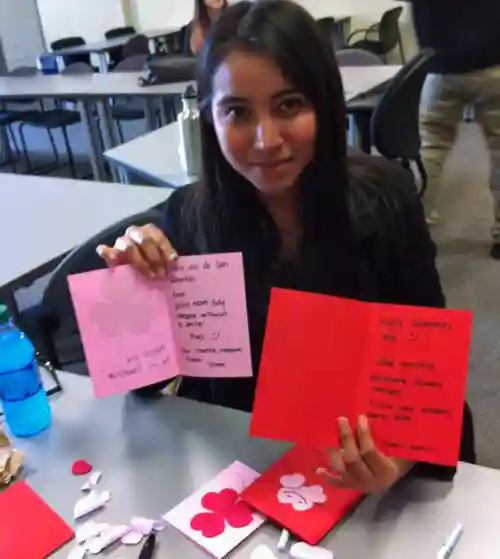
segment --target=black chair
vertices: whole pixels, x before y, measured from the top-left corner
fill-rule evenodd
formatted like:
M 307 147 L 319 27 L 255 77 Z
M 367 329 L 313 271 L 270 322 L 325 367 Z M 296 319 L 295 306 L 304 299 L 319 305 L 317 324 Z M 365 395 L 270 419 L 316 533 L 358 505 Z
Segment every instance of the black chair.
M 67 48 L 81 46 L 86 44 L 85 40 L 81 37 L 75 36 L 73 37 L 68 37 L 59 39 L 51 43 L 51 50 L 55 52 Z M 81 62 L 86 64 L 91 65 L 91 61 L 90 54 L 75 54 L 71 55 L 66 55 L 62 56 L 65 66 Z
M 363 151 L 367 153 L 371 152 L 370 122 L 373 111 L 377 105 L 381 97 L 381 93 L 375 91 L 347 103 L 347 110 L 349 115 L 352 116 L 357 133 L 359 134 L 360 146 Z M 348 48 L 336 52 L 336 58 L 339 66 L 352 66 L 361 67 L 377 66 L 382 64 L 381 58 L 371 52 L 360 49 L 354 49 Z
M 158 226 L 162 225 L 162 214 L 157 210 L 149 210 L 124 219 L 114 224 L 85 241 L 69 253 L 54 271 L 49 282 L 44 291 L 40 305 L 34 313 L 34 325 L 25 325 L 26 333 L 33 339 L 41 354 L 57 369 L 63 368 L 81 374 L 89 374 L 86 368 L 77 324 L 66 278 L 70 275 L 105 268 L 105 263 L 96 253 L 96 247 L 100 244 L 113 245 L 115 241 L 131 225 L 144 225 L 148 223 L 152 223 Z
M 372 142 L 379 153 L 388 159 L 400 161 L 405 168 L 409 169 L 411 162 L 415 162 L 422 179 L 421 196 L 425 191 L 427 184 L 427 175 L 420 155 L 421 141 L 419 129 L 419 109 L 421 93 L 434 52 L 432 49 L 425 49 L 408 62 L 396 75 L 387 88 L 374 112 L 370 123 Z
M 344 39 L 341 31 L 337 23 L 333 17 L 327 17 L 316 20 L 319 27 L 324 34 L 328 41 L 332 46 L 332 48 L 336 51 L 344 47 Z
M 128 122 L 145 119 L 145 112 L 143 106 L 143 100 L 121 98 L 111 107 L 111 113 L 112 117 L 116 123 L 120 141 L 124 144 L 124 138 L 122 122 Z M 149 54 L 140 54 L 123 60 L 114 68 L 114 72 L 137 72 L 145 70 Z
M 104 36 L 106 40 L 111 40 L 123 37 L 132 36 L 137 33 L 135 27 L 131 26 L 124 26 L 111 29 L 105 32 Z M 119 46 L 108 51 L 109 61 L 109 67 L 113 68 L 123 59 L 122 50 L 122 46 Z
M 380 22 L 367 29 L 356 30 L 347 38 L 347 43 L 350 47 L 362 49 L 369 51 L 381 57 L 386 62 L 386 57 L 394 48 L 399 47 L 399 50 L 402 62 L 405 62 L 405 57 L 399 25 L 400 18 L 403 11 L 403 7 L 399 7 L 386 11 L 381 18 Z M 351 43 L 352 39 L 358 34 L 364 34 L 364 39 Z M 374 40 L 369 36 L 374 34 L 379 35 Z
M 192 55 L 190 47 L 190 38 L 191 34 L 190 29 L 190 25 L 185 25 L 177 31 L 163 36 L 155 40 L 156 47 L 154 51 L 158 54 L 169 55 L 178 55 L 182 54 L 187 55 Z
M 123 46 L 121 55 L 123 60 L 134 56 L 143 55 L 150 55 L 149 40 L 147 36 L 142 34 L 138 34 L 129 39 L 127 43 Z
M 60 129 L 61 131 L 67 154 L 68 160 L 68 165 L 72 176 L 77 179 L 77 172 L 72 149 L 69 140 L 67 128 L 81 122 L 81 116 L 78 110 L 67 109 L 56 103 L 54 108 L 46 110 L 34 111 L 23 114 L 19 121 L 21 122 L 19 129 L 22 147 L 24 156 L 28 158 L 28 149 L 24 133 L 24 127 L 29 126 L 35 128 L 47 130 L 54 155 L 54 168 L 59 168 L 59 154 L 52 133 L 53 130 Z M 90 73 L 93 71 L 90 65 L 83 63 L 70 65 L 63 70 L 61 74 Z M 63 102 L 74 102 L 74 100 L 68 99 Z M 29 169 L 32 173 L 34 169 Z

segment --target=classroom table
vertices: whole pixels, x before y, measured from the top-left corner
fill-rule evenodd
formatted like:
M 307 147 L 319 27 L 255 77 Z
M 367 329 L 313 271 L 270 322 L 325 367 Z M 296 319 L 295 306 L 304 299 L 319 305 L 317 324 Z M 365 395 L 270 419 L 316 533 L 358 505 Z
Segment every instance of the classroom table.
M 80 488 L 86 479 L 71 476 L 71 465 L 75 459 L 85 459 L 104 474 L 98 488 L 111 491 L 111 500 L 105 509 L 92 515 L 92 519 L 113 524 L 128 523 L 132 515 L 156 518 L 165 513 L 234 461 L 238 460 L 262 472 L 288 449 L 287 444 L 248 438 L 249 414 L 168 396 L 152 401 L 141 401 L 131 394 L 94 400 L 89 379 L 61 372 L 62 392 L 52 397 L 53 423 L 51 429 L 32 439 L 16 440 L 16 446 L 28 453 L 24 478 L 59 514 L 74 526 L 72 519 L 73 505 L 82 495 Z M 459 521 L 465 525 L 464 535 L 451 559 L 493 559 L 500 556 L 496 502 L 500 502 L 500 471 L 460 463 L 454 483 L 423 480 L 407 479 L 382 497 L 368 497 L 342 525 L 327 536 L 322 544 L 336 553 L 336 559 L 417 559 L 436 557 L 439 548 Z M 202 559 L 209 556 L 171 526 L 158 535 L 159 546 L 155 559 Z M 251 551 L 258 545 L 265 544 L 275 550 L 280 531 L 267 523 L 230 555 L 232 559 L 249 559 Z M 137 559 L 137 547 L 116 546 L 103 555 L 110 559 Z M 54 559 L 65 559 L 75 544 L 70 543 L 54 555 Z
M 125 143 L 105 152 L 104 155 L 116 170 L 116 175 L 120 182 L 127 184 L 133 181 L 133 176 L 138 176 L 154 184 L 176 188 L 188 185 L 196 181 L 197 177 L 189 175 L 182 169 L 179 152 L 179 133 L 177 124 L 173 123 Z M 344 67 L 340 69 L 344 86 L 345 99 L 348 102 L 385 85 L 396 74 L 400 67 L 396 65 L 384 65 L 367 68 L 359 67 Z
M 170 27 L 135 33 L 125 35 L 111 39 L 70 47 L 59 49 L 50 53 L 44 54 L 52 54 L 62 61 L 64 56 L 94 54 L 98 56 L 99 60 L 99 69 L 101 73 L 106 73 L 108 70 L 107 54 L 114 49 L 122 47 L 133 37 L 137 34 L 144 34 L 151 41 L 163 37 L 179 30 L 179 26 L 170 26 Z
M 20 175 L 0 174 L 0 204 L 2 213 L 0 243 L 2 262 L 0 266 L 0 298 L 33 281 L 51 269 L 71 250 L 81 242 L 110 225 L 129 216 L 162 205 L 168 198 L 172 190 L 155 187 L 125 187 L 112 183 L 98 183 L 89 181 Z
M 89 142 L 90 150 L 90 159 L 94 180 L 103 180 L 106 176 L 103 151 L 114 147 L 118 142 L 109 104 L 109 98 L 130 97 L 143 98 L 147 124 L 150 131 L 155 128 L 156 117 L 153 102 L 158 99 L 162 99 L 169 95 L 182 93 L 190 82 L 141 87 L 139 80 L 144 74 L 140 72 L 132 72 L 99 74 L 56 75 L 50 76 L 40 75 L 21 77 L 0 77 L 0 104 L 4 106 L 6 102 L 14 102 L 19 99 L 76 99 Z M 102 138 L 99 128 L 97 116 L 101 124 Z

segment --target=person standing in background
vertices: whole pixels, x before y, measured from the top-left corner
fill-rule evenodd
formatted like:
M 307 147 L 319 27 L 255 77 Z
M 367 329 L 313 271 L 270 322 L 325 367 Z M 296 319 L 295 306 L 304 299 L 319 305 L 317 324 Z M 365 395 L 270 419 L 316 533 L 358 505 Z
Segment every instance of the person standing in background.
M 202 47 L 208 30 L 211 26 L 220 16 L 223 10 L 227 8 L 228 4 L 228 0 L 195 0 L 195 15 L 192 23 L 190 45 L 191 50 L 193 54 L 198 54 Z
M 444 163 L 455 142 L 458 128 L 466 106 L 474 104 L 476 121 L 483 129 L 490 153 L 492 169 L 490 183 L 494 201 L 494 223 L 492 229 L 493 243 L 490 256 L 500 260 L 500 0 L 409 0 L 412 4 L 415 29 L 420 47 L 434 49 L 436 54 L 422 92 L 420 121 L 422 142 L 422 155 L 429 177 L 428 187 L 423 199 L 429 224 L 435 223 L 438 218 L 436 207 L 437 196 Z

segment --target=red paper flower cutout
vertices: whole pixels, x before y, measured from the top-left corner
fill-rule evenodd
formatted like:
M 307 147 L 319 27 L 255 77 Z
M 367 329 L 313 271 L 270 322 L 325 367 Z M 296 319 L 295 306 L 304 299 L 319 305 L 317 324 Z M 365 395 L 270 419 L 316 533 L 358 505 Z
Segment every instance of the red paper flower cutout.
M 201 503 L 204 508 L 212 512 L 205 512 L 195 515 L 191 521 L 191 528 L 196 531 L 201 531 L 202 535 L 207 538 L 212 538 L 220 535 L 225 531 L 226 521 L 232 528 L 242 528 L 249 525 L 253 520 L 253 515 L 249 506 L 244 502 L 239 499 L 239 495 L 234 489 L 225 489 L 218 493 L 208 493 L 202 498 Z

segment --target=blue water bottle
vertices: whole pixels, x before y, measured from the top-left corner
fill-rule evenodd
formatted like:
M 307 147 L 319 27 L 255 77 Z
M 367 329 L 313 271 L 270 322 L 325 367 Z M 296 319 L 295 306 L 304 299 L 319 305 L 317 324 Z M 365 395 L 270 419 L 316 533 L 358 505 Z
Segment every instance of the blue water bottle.
M 29 437 L 37 434 L 50 426 L 51 422 L 51 412 L 49 402 L 40 378 L 34 347 L 28 338 L 18 329 L 14 326 L 8 308 L 4 305 L 0 305 L 0 400 L 2 404 L 6 422 L 12 434 L 19 437 Z

